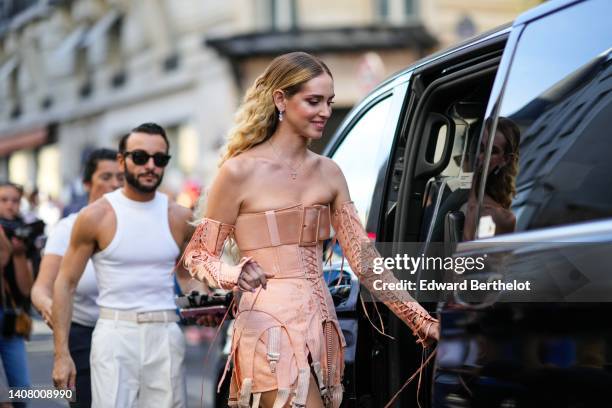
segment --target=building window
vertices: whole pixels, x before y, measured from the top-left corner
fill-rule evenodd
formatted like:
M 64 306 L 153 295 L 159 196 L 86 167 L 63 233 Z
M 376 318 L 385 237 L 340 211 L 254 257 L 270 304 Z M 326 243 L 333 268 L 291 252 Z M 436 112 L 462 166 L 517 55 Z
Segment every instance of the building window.
M 291 0 L 289 1 L 290 13 L 290 28 L 294 30 L 297 26 L 298 22 L 297 1 L 298 0 Z
M 276 0 L 258 0 L 255 2 L 256 12 L 256 25 L 258 29 L 264 31 L 268 30 L 272 30 L 276 27 L 277 13 L 277 4 Z
M 297 0 L 259 0 L 257 4 L 257 13 L 263 23 L 260 25 L 260 29 L 267 30 L 288 30 L 296 28 L 298 19 Z
M 19 79 L 21 66 L 16 65 L 12 71 L 9 77 L 9 100 L 13 102 L 10 113 L 10 118 L 15 119 L 19 117 L 22 113 L 21 102 L 21 95 L 19 91 Z
M 416 15 L 417 11 L 417 5 L 415 4 L 415 0 L 405 0 L 403 1 L 404 9 L 404 15 L 408 17 L 410 17 Z
M 388 20 L 389 16 L 389 0 L 376 0 L 377 13 L 376 13 L 378 17 L 381 21 L 385 21 Z
M 414 17 L 417 13 L 417 4 L 416 0 L 374 0 L 375 14 L 375 18 L 380 22 L 398 24 L 402 24 Z

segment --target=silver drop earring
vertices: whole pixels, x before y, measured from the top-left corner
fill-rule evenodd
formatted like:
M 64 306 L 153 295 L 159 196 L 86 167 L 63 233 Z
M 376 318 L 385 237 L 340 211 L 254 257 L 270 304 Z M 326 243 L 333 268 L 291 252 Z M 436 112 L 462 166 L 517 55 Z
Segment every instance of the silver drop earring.
M 278 119 L 281 123 L 283 120 L 283 111 L 279 111 L 278 118 Z

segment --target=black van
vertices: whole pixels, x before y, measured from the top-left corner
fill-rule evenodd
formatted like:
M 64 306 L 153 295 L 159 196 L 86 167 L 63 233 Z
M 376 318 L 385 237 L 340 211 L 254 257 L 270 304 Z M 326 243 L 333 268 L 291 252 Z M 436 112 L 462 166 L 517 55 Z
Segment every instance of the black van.
M 546 283 L 549 291 L 538 297 L 507 297 L 504 292 L 480 301 L 470 301 L 453 291 L 442 299 L 430 299 L 417 291 L 415 296 L 440 317 L 442 330 L 435 361 L 424 373 L 420 387 L 415 380 L 402 393 L 395 406 L 416 406 L 418 397 L 422 407 L 612 407 L 611 326 L 609 314 L 612 297 L 612 125 L 612 3 L 608 0 L 557 0 L 546 3 L 520 16 L 514 23 L 427 58 L 388 79 L 351 111 L 324 152 L 335 160 L 344 171 L 353 198 L 372 239 L 381 242 L 421 243 L 426 252 L 439 242 L 453 257 L 484 254 L 502 265 L 505 279 L 520 277 Z M 355 369 L 346 373 L 345 406 L 383 407 L 426 357 L 407 329 L 389 313 L 382 310 L 386 330 L 395 340 L 379 335 L 361 313 L 356 335 Z

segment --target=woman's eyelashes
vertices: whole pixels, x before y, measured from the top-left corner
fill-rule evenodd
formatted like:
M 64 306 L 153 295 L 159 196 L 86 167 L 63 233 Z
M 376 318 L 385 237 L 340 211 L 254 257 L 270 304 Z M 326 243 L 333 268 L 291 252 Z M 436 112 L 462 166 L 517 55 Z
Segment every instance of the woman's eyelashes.
M 314 106 L 315 106 L 322 102 L 323 99 L 321 98 L 317 98 L 315 99 L 308 99 L 307 102 L 309 105 Z M 330 106 L 334 104 L 335 102 L 332 100 L 330 98 L 327 102 L 327 105 Z

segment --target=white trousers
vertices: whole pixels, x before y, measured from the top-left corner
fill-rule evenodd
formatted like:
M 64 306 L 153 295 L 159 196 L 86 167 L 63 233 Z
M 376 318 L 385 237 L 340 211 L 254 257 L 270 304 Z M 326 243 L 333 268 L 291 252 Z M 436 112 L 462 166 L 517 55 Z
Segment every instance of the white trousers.
M 99 319 L 93 332 L 90 358 L 92 389 L 92 406 L 96 408 L 119 407 L 123 408 L 174 407 L 187 407 L 184 363 L 185 347 L 184 334 L 175 322 L 161 323 L 138 323 L 119 320 Z

